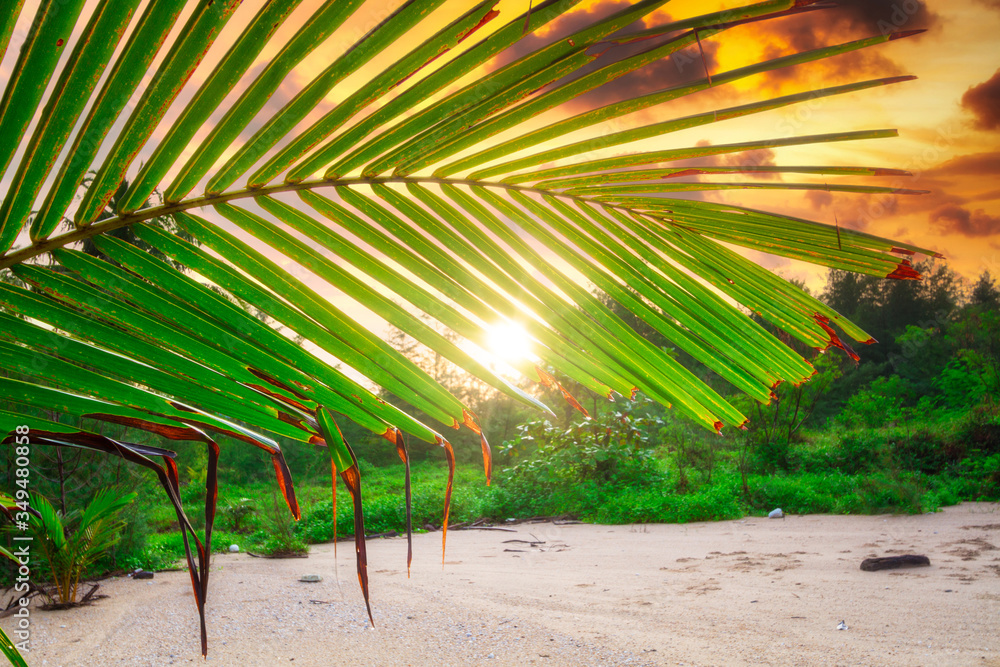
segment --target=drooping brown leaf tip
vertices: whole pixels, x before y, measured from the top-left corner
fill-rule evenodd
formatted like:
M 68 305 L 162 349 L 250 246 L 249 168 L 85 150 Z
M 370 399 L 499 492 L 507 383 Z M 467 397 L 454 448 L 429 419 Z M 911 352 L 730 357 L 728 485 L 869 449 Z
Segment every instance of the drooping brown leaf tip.
M 498 10 L 491 8 L 476 25 L 458 36 L 458 42 L 462 42 L 478 30 L 497 17 L 500 13 Z
M 397 453 L 402 463 L 407 463 L 408 459 L 408 453 L 403 436 L 403 434 L 398 428 L 393 430 L 394 435 L 391 441 L 395 446 L 397 451 Z
M 344 470 L 338 472 L 352 496 L 354 515 L 356 562 L 358 578 L 371 625 L 375 626 L 371 609 L 369 594 L 367 554 L 364 530 L 364 522 L 360 472 L 358 468 L 355 455 L 348 444 L 348 450 L 352 459 L 352 466 Z
M 830 319 L 816 312 L 813 316 L 815 320 L 819 325 L 826 332 L 830 339 L 824 350 L 828 350 L 831 347 L 835 347 L 844 351 L 856 363 L 860 361 L 860 358 L 849 345 L 843 342 L 836 332 L 829 324 Z
M 404 489 L 406 521 L 407 549 L 407 577 L 410 578 L 412 559 L 412 506 L 411 483 L 411 475 L 408 449 L 405 438 L 401 430 L 395 429 L 395 444 L 397 452 L 404 466 Z
M 472 412 L 463 408 L 463 424 L 479 436 L 483 434 L 479 425 L 477 416 Z
M 451 444 L 446 440 L 439 438 L 439 444 L 444 448 L 448 467 L 448 476 L 446 486 L 443 512 L 442 531 L 442 568 L 444 567 L 447 535 L 449 522 L 450 508 L 455 470 L 455 455 Z
M 559 382 L 558 388 L 563 395 L 565 400 L 574 408 L 582 414 L 588 420 L 591 418 L 589 413 L 567 389 Z
M 904 259 L 898 264 L 896 269 L 885 277 L 889 279 L 906 280 L 922 280 L 922 275 L 912 267 L 910 261 Z
M 331 457 L 330 461 L 331 473 L 331 495 L 333 542 L 334 546 L 335 562 L 337 558 L 337 539 L 338 535 L 337 516 L 337 488 L 336 481 L 338 472 L 335 460 Z
M 539 382 L 547 387 L 551 388 L 556 385 L 556 381 L 555 377 L 545 371 L 540 367 L 536 365 L 535 368 L 537 373 L 539 377 Z
M 491 486 L 492 470 L 492 455 L 491 448 L 484 434 L 481 434 L 481 445 L 484 467 L 484 471 L 486 479 L 486 485 Z

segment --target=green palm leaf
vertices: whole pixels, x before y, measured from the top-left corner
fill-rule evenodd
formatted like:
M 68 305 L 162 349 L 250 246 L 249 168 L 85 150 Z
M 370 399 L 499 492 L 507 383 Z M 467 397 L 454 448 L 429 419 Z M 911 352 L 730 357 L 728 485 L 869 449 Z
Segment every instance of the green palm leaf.
M 475 414 L 365 323 L 381 318 L 516 401 L 548 409 L 496 371 L 485 357 L 428 326 L 421 313 L 479 347 L 494 323 L 518 321 L 532 337 L 532 356 L 512 363 L 524 377 L 557 388 L 582 411 L 560 377 L 619 402 L 640 391 L 711 429 L 742 426 L 747 418 L 686 368 L 631 329 L 608 304 L 614 301 L 741 391 L 767 403 L 777 382 L 803 382 L 814 372 L 810 364 L 746 313 L 752 311 L 810 347 L 851 349 L 846 338 L 868 343 L 871 337 L 823 304 L 732 250 L 734 245 L 881 277 L 919 279 L 906 257 L 923 249 L 789 216 L 676 196 L 684 192 L 753 188 L 908 194 L 916 191 L 867 184 L 681 180 L 736 173 L 835 177 L 904 175 L 884 168 L 815 166 L 697 168 L 670 166 L 673 161 L 760 149 L 895 136 L 882 129 L 608 155 L 606 149 L 795 104 L 908 80 L 895 77 L 852 83 L 685 116 L 670 112 L 670 101 L 767 71 L 871 47 L 912 33 L 886 35 L 775 58 L 539 125 L 544 114 L 584 93 L 740 25 L 816 9 L 809 1 L 777 0 L 637 30 L 629 28 L 666 2 L 643 0 L 492 68 L 493 60 L 526 34 L 551 25 L 579 0 L 548 0 L 516 16 L 497 12 L 491 0 L 457 11 L 441 0 L 408 0 L 360 38 L 344 35 L 369 17 L 361 0 L 330 0 L 308 15 L 296 0 L 272 1 L 231 30 L 239 2 L 154 2 L 136 16 L 137 2 L 105 3 L 88 17 L 81 2 L 42 2 L 35 16 L 21 16 L 20 2 L 0 20 L 0 50 L 16 24 L 31 25 L 0 100 L 0 159 L 10 184 L 0 201 L 0 263 L 30 287 L 0 284 L 0 368 L 17 379 L 1 379 L 4 400 L 14 403 L 47 445 L 98 448 L 154 470 L 177 509 L 177 472 L 167 450 L 143 450 L 29 416 L 39 408 L 95 418 L 219 449 L 208 432 L 267 450 L 293 514 L 299 512 L 278 441 L 329 446 L 333 470 L 344 478 L 356 502 L 359 577 L 366 589 L 360 474 L 335 419 L 348 419 L 392 442 L 407 462 L 403 433 L 440 445 L 453 466 L 447 429 L 468 427 L 481 436 L 488 478 L 490 449 Z M 667 120 L 580 140 L 573 133 L 654 105 Z M 211 521 L 203 545 L 182 517 L 196 543 L 199 565 L 189 556 L 199 608 L 204 611 Z M 330 38 L 351 41 L 312 78 L 299 69 Z M 287 103 L 267 107 L 292 72 L 302 80 Z M 430 418 L 426 424 L 378 396 L 390 391 Z M 0 436 L 14 429 L 18 415 L 3 411 Z M 110 234 L 128 227 L 144 250 Z M 273 323 L 249 315 L 236 302 L 248 303 Z M 163 230 L 164 218 L 183 229 L 184 235 Z M 76 249 L 87 239 L 101 256 Z M 214 515 L 213 474 L 207 510 Z
M 13 641 L 9 637 L 0 627 L 0 650 L 3 654 L 14 667 L 28 667 Z

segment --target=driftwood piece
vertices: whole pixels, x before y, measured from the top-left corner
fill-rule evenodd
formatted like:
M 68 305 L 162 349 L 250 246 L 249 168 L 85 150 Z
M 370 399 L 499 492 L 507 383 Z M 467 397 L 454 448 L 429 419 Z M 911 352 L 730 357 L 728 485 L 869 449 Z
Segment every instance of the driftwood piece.
M 511 532 L 519 532 L 515 529 L 492 526 L 474 525 L 466 525 L 468 526 L 453 527 L 452 530 L 460 531 L 465 530 L 483 530 L 488 531 Z
M 366 539 L 389 538 L 396 537 L 399 535 L 397 531 L 393 530 L 389 530 L 391 531 L 370 534 L 366 534 Z
M 13 614 L 20 610 L 20 599 L 23 597 L 29 600 L 40 595 L 48 597 L 43 589 L 29 580 L 27 592 L 16 592 L 13 587 L 3 590 L 3 596 L 10 592 L 13 595 L 4 609 L 0 610 L 0 619 Z
M 259 554 L 247 551 L 247 555 L 255 558 L 274 559 L 309 558 L 309 553 L 287 552 L 276 552 L 272 554 Z
M 40 609 L 47 611 L 68 609 L 90 605 L 99 600 L 108 598 L 109 596 L 102 594 L 95 594 L 100 587 L 100 583 L 92 583 L 91 588 L 81 599 L 75 602 L 61 603 L 50 602 L 45 604 L 40 605 Z M 51 596 L 43 592 L 42 594 L 52 600 Z
M 859 568 L 864 571 L 875 571 L 889 569 L 895 569 L 905 567 L 913 567 L 930 566 L 929 558 L 923 555 L 919 555 L 907 554 L 908 555 L 881 557 L 864 559 Z

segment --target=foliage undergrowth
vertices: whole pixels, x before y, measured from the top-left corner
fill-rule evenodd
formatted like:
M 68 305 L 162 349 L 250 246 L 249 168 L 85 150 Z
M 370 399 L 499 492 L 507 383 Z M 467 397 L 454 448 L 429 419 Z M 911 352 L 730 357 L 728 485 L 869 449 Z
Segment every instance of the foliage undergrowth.
M 932 326 L 908 324 L 877 333 L 896 342 L 884 363 L 854 363 L 830 353 L 813 359 L 818 375 L 801 387 L 779 385 L 770 406 L 732 400 L 752 418 L 747 430 L 714 436 L 638 395 L 636 402 L 592 402 L 589 420 L 557 395 L 544 397 L 549 405 L 565 407 L 561 414 L 540 418 L 498 400 L 479 407 L 499 439 L 494 442 L 495 468 L 492 486 L 485 485 L 481 467 L 475 463 L 476 442 L 455 440 L 458 460 L 450 516 L 452 525 L 482 519 L 497 522 L 549 515 L 609 524 L 708 521 L 763 514 L 779 506 L 787 513 L 873 514 L 927 512 L 964 501 L 1000 501 L 1000 354 L 996 340 L 1000 291 L 979 286 L 980 296 L 950 315 L 939 315 Z M 218 511 L 212 542 L 213 552 L 227 551 L 230 545 L 262 555 L 289 555 L 334 538 L 328 455 L 323 448 L 285 447 L 303 517 L 295 523 L 275 486 L 272 469 L 263 453 L 248 447 L 229 447 L 221 461 Z M 45 494 L 73 507 L 87 501 L 101 485 L 139 491 L 139 499 L 125 510 L 126 525 L 116 545 L 88 569 L 87 575 L 136 568 L 155 570 L 182 565 L 184 551 L 173 508 L 155 492 L 156 481 L 127 467 L 113 466 L 53 487 L 39 477 Z M 371 534 L 405 530 L 404 474 L 393 447 L 380 438 L 367 437 L 348 426 L 346 435 L 355 445 L 361 468 L 367 533 Z M 440 448 L 411 441 L 413 526 L 417 531 L 441 528 L 447 473 Z M 186 473 L 180 495 L 195 529 L 204 529 L 203 497 L 207 458 L 203 446 L 178 446 L 178 466 Z M 353 537 L 352 496 L 340 485 L 337 508 L 337 537 Z M 59 469 L 92 469 L 89 460 L 66 457 L 53 463 Z M 10 581 L 10 570 L 0 573 L 0 580 Z

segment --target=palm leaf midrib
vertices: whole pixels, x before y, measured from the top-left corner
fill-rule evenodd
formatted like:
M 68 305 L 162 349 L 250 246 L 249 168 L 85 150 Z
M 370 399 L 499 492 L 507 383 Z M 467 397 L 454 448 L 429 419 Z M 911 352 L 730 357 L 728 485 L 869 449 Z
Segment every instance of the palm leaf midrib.
M 383 177 L 369 178 L 314 179 L 293 183 L 286 183 L 258 188 L 248 188 L 162 204 L 115 216 L 30 245 L 0 256 L 0 269 L 9 268 L 51 251 L 113 230 L 176 213 L 237 200 L 327 187 L 404 184 L 425 185 L 458 185 L 497 188 L 504 190 L 551 196 L 629 211 L 634 209 L 612 203 L 536 187 L 490 181 L 426 177 Z

